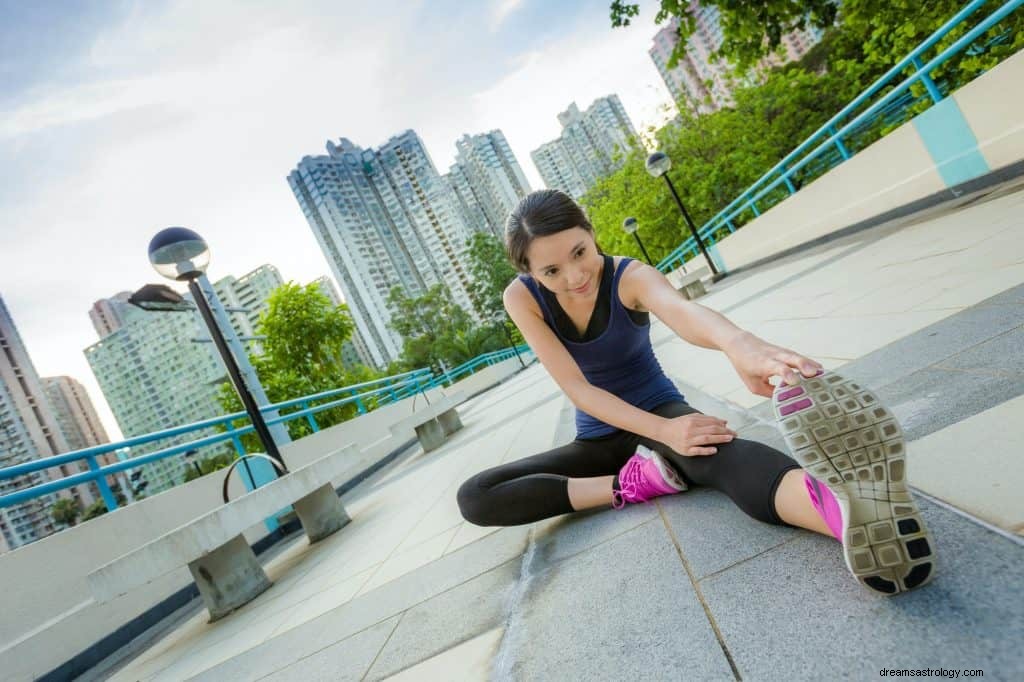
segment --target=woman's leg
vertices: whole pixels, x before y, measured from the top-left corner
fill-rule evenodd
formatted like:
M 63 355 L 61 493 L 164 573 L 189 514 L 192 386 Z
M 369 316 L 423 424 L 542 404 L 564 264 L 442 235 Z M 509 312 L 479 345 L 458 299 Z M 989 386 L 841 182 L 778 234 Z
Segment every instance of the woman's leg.
M 506 526 L 530 523 L 550 517 L 611 503 L 613 478 L 635 451 L 635 437 L 620 432 L 611 436 L 592 440 L 578 440 L 550 451 L 515 461 L 480 472 L 463 483 L 456 496 L 463 516 L 472 523 L 483 526 Z M 629 447 L 632 439 L 634 448 Z
M 803 470 L 795 460 L 765 444 L 738 438 L 728 443 L 718 444 L 716 454 L 705 456 L 685 456 L 654 440 L 640 437 L 638 441 L 665 456 L 689 482 L 719 490 L 725 493 L 747 514 L 762 521 L 778 525 L 789 524 L 832 536 L 826 525 L 814 508 L 805 487 Z M 700 412 L 684 402 L 669 402 L 651 411 L 663 417 L 674 417 Z

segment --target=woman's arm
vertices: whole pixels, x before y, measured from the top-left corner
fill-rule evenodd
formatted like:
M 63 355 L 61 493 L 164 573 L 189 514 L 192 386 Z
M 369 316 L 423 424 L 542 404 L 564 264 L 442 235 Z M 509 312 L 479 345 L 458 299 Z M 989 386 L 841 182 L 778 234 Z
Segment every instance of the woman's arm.
M 634 299 L 638 308 L 652 312 L 679 336 L 694 345 L 724 352 L 747 387 L 755 394 L 770 397 L 774 388 L 768 381 L 773 376 L 780 376 L 788 383 L 796 383 L 796 372 L 801 372 L 806 376 L 812 376 L 824 368 L 820 364 L 788 349 L 773 345 L 738 327 L 718 312 L 687 300 L 678 293 L 664 275 L 651 266 L 642 263 L 628 267 L 622 281 L 627 285 L 620 292 Z

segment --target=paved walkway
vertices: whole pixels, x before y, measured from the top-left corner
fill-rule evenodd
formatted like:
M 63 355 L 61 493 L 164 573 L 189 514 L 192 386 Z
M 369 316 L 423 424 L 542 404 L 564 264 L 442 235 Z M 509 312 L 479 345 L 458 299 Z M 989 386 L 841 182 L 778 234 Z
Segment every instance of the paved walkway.
M 701 679 L 873 679 L 882 668 L 982 669 L 987 680 L 1024 677 L 1024 542 L 1024 461 L 1024 192 L 1003 188 L 963 206 L 864 232 L 726 279 L 700 300 L 758 335 L 809 355 L 870 387 L 892 408 L 908 435 L 908 475 L 935 538 L 939 575 L 924 589 L 889 599 L 867 592 L 849 576 L 835 541 L 803 531 L 767 526 L 745 516 L 720 494 L 699 489 L 620 511 L 602 510 L 509 529 L 482 529 L 463 522 L 454 503 L 457 486 L 476 471 L 572 440 L 572 408 L 539 364 L 462 407 L 464 428 L 442 449 L 424 456 L 417 448 L 344 499 L 355 522 L 313 548 L 298 538 L 267 565 L 275 586 L 252 603 L 212 626 L 200 610 L 113 675 L 112 680 L 370 680 Z M 697 408 L 727 418 L 740 434 L 785 449 L 764 400 L 748 393 L 721 354 L 687 345 L 658 322 L 651 333 L 663 366 Z

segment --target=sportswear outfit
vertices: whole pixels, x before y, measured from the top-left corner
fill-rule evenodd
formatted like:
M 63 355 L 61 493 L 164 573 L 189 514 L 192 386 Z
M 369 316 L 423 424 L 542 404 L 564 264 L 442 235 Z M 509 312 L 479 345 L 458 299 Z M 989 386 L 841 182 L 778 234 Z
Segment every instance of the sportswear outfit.
M 459 507 L 465 519 L 480 526 L 503 526 L 525 524 L 574 511 L 569 501 L 567 479 L 618 475 L 642 445 L 662 455 L 687 486 L 707 486 L 725 493 L 748 515 L 771 524 L 786 525 L 777 515 L 773 498 L 785 472 L 801 466 L 788 456 L 764 444 L 741 439 L 715 445 L 717 453 L 705 456 L 686 456 L 653 439 L 616 428 L 576 408 L 576 440 L 561 447 L 483 471 L 463 483 L 458 492 Z M 623 257 L 616 268 L 612 256 L 605 256 L 596 306 L 584 335 L 579 334 L 554 294 L 525 274 L 518 276 L 537 301 L 545 320 L 575 360 L 588 382 L 643 410 L 668 418 L 697 413 L 664 373 L 651 347 L 649 313 L 626 309 L 617 293 L 622 273 L 633 259 Z

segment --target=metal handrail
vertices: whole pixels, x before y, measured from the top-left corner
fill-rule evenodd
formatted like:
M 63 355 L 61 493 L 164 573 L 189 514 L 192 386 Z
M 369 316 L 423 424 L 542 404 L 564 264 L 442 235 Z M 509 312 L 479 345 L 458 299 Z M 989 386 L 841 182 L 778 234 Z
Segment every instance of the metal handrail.
M 92 482 L 98 485 L 109 510 L 117 509 L 118 505 L 106 482 L 106 476 L 143 466 L 175 455 L 232 440 L 240 457 L 246 454 L 240 438 L 256 430 L 251 424 L 232 426 L 233 421 L 249 418 L 245 410 L 119 441 L 34 460 L 0 469 L 0 481 L 10 479 L 85 459 L 90 471 L 85 471 L 0 496 L 0 509 L 64 489 Z M 434 387 L 451 381 L 443 376 L 438 379 L 428 367 L 260 407 L 262 413 L 300 405 L 304 408 L 266 421 L 268 425 L 282 423 L 304 418 L 309 420 L 314 431 L 319 430 L 313 414 L 355 401 L 360 406 L 360 412 L 365 412 L 361 400 L 385 394 L 378 404 L 385 404 Z M 225 431 L 103 466 L 96 461 L 97 456 L 210 428 L 225 425 Z M 512 357 L 513 349 L 484 354 L 455 368 L 464 374 L 463 368 L 491 364 L 498 358 Z M 318 405 L 308 404 L 347 393 L 344 399 Z M 390 381 L 386 386 L 362 392 L 357 390 Z

